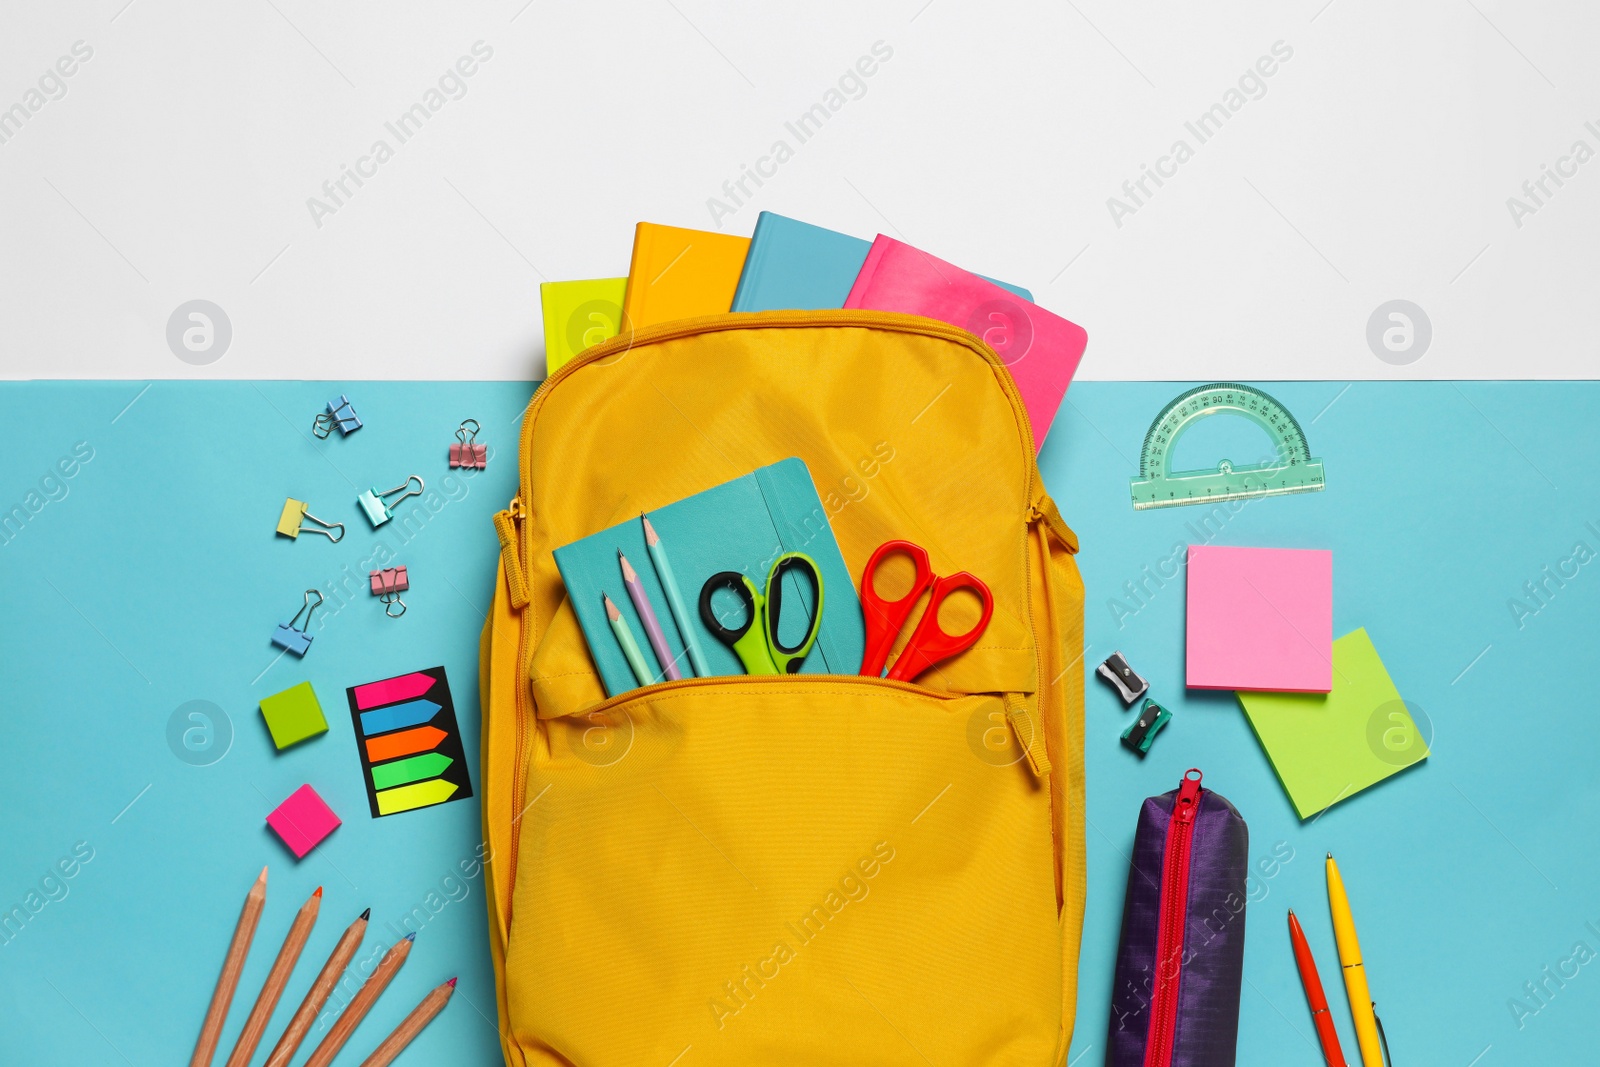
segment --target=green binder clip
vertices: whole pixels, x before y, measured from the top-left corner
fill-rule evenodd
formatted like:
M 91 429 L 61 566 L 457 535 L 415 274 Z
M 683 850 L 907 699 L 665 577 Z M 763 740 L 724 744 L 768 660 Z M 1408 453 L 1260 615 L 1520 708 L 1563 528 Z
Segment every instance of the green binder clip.
M 1152 700 L 1146 699 L 1136 720 L 1121 736 L 1122 743 L 1143 758 L 1148 752 L 1156 736 L 1172 718 L 1171 713 L 1161 707 Z
M 374 489 L 362 492 L 358 496 L 358 502 L 374 528 L 392 519 L 394 507 L 408 497 L 420 495 L 425 487 L 422 477 L 411 475 L 406 482 L 388 491 L 379 492 Z M 396 494 L 401 494 L 392 502 L 385 499 Z M 412 481 L 416 481 L 417 489 L 409 489 Z

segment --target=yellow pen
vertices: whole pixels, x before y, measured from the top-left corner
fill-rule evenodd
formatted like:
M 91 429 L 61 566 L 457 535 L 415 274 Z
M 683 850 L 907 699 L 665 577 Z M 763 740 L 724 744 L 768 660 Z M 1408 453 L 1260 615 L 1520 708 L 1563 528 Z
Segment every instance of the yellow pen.
M 1326 871 L 1330 911 L 1337 951 L 1343 974 L 1363 1067 L 1384 1067 L 1376 1018 L 1363 963 L 1357 934 L 1344 885 L 1331 851 L 1327 856 Z

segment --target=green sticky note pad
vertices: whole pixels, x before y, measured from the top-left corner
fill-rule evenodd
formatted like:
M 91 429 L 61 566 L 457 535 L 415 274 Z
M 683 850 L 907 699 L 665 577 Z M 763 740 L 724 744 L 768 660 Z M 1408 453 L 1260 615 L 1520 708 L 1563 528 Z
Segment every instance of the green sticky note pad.
M 1263 748 L 1303 820 L 1428 757 L 1428 741 L 1420 732 L 1364 629 L 1357 629 L 1332 643 L 1332 690 L 1328 693 L 1239 691 L 1237 695 Z
M 260 707 L 276 748 L 280 750 L 326 732 L 327 726 L 320 704 L 308 680 L 261 700 Z

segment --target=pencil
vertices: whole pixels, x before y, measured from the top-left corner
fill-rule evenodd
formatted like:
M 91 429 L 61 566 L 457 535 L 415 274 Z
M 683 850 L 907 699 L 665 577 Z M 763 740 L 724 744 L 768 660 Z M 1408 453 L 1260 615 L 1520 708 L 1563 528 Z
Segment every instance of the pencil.
M 320 885 L 298 912 L 287 934 L 250 1014 L 226 1063 L 227 1067 L 247 1067 L 259 1043 L 318 917 L 323 891 Z
M 458 979 L 453 977 L 447 982 L 433 989 L 363 1063 L 360 1067 L 387 1067 L 445 1007 L 454 991 Z
M 647 638 L 657 659 L 661 663 L 666 679 L 676 680 L 682 677 L 674 656 L 667 644 L 664 632 L 637 573 L 619 548 L 618 555 L 626 588 L 644 626 Z
M 264 906 L 268 868 L 264 867 L 247 895 L 190 1063 L 191 1067 L 210 1067 L 257 925 Z
M 709 669 L 698 641 L 698 634 L 695 628 L 697 622 L 687 611 L 664 545 L 646 514 L 641 516 L 648 550 L 667 600 L 670 612 L 674 619 L 687 652 L 691 670 L 695 676 L 708 676 Z
M 622 618 L 620 612 L 607 595 L 603 594 L 603 598 L 606 614 L 621 649 L 640 686 L 651 685 L 654 679 L 643 658 L 642 653 L 626 620 Z
M 408 934 L 386 952 L 373 973 L 364 983 L 303 1067 L 327 1067 L 334 1059 L 362 1020 L 406 960 L 416 936 L 414 932 Z
M 287 1067 L 361 943 L 370 917 L 370 908 L 362 913 L 344 932 L 263 1067 Z

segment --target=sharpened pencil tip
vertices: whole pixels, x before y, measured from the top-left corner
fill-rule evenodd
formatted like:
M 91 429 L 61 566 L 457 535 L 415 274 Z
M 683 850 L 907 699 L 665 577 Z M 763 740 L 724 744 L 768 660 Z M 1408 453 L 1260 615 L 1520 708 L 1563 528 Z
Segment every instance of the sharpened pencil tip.
M 416 932 L 412 932 L 407 934 L 403 940 L 410 942 L 414 942 L 416 937 Z
M 268 877 L 268 867 L 264 866 L 258 877 L 258 883 L 265 884 Z
M 614 604 L 606 594 L 603 594 L 603 601 L 608 620 L 615 623 L 620 617 L 620 613 Z
M 370 919 L 370 906 L 364 910 L 360 917 L 359 917 L 361 921 L 366 921 Z
M 323 887 L 319 885 L 312 895 L 313 898 L 321 898 L 323 894 Z
M 447 984 L 450 988 L 454 988 L 456 985 L 458 980 L 456 977 L 452 977 Z
M 626 558 L 623 552 L 619 548 L 618 553 L 619 559 L 625 582 L 636 582 L 638 579 L 637 573 Z
M 659 537 L 656 532 L 647 515 L 641 515 L 642 522 L 646 539 L 648 545 L 655 545 L 659 543 Z

